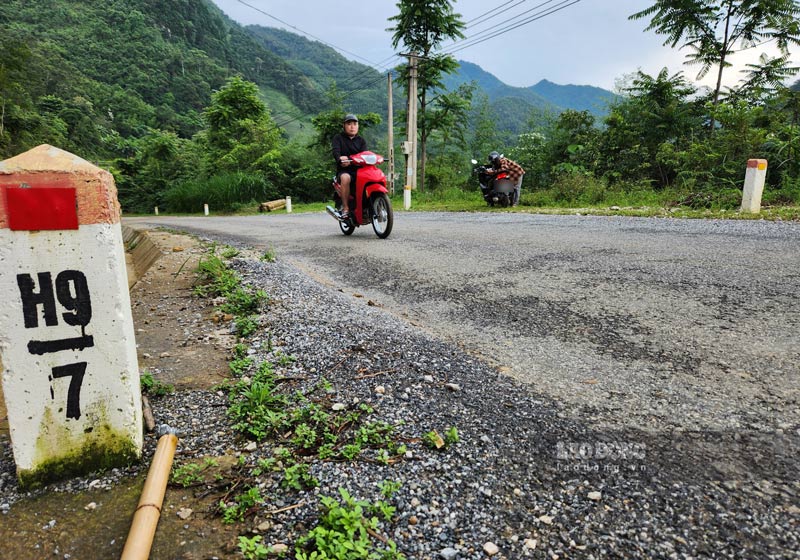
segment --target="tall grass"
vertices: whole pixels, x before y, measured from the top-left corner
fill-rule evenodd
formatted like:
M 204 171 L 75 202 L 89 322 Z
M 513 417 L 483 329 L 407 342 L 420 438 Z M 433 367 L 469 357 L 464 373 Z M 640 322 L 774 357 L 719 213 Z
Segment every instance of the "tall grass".
M 173 186 L 164 193 L 164 201 L 167 212 L 185 212 L 189 213 L 202 211 L 205 203 L 214 211 L 225 212 L 232 212 L 246 205 L 255 205 L 262 202 L 276 199 L 280 197 L 277 188 L 262 175 L 238 172 L 218 175 L 207 179 L 191 180 Z

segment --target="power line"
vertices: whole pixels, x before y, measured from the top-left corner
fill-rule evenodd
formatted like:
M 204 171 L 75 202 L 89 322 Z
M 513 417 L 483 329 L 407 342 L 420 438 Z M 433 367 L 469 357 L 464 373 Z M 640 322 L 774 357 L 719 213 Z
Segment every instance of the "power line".
M 502 13 L 498 10 L 515 1 L 516 0 L 508 0 L 508 1 L 484 13 L 479 15 L 464 23 L 466 29 L 470 27 L 474 24 L 476 25 L 493 18 Z M 513 8 L 520 4 L 521 4 L 528 0 L 517 0 L 517 3 L 510 7 L 509 9 Z M 489 16 L 481 21 L 477 21 L 483 18 L 488 15 Z
M 533 7 L 518 14 L 512 16 L 500 22 L 482 30 L 478 31 L 472 35 L 456 41 L 442 50 L 447 50 L 479 39 L 490 34 L 493 30 L 519 22 L 522 17 L 555 1 L 556 0 L 545 0 L 545 1 Z M 552 6 L 527 17 L 535 17 L 552 8 Z M 556 6 L 563 4 L 571 0 L 560 0 Z
M 295 26 L 290 24 L 243 0 L 236 0 L 240 3 L 248 7 L 293 29 L 304 35 L 305 35 L 334 49 L 348 54 L 366 62 L 371 65 L 376 66 L 374 63 L 358 55 L 347 50 L 327 42 Z
M 494 33 L 484 36 L 481 35 L 506 23 L 512 23 L 520 16 L 516 16 L 499 24 L 480 32 L 474 36 L 455 43 L 439 51 L 446 54 L 453 54 L 457 52 L 476 45 L 509 32 L 523 26 L 553 14 L 573 5 L 578 3 L 583 0 L 562 0 L 560 3 L 542 12 L 537 13 L 515 24 Z

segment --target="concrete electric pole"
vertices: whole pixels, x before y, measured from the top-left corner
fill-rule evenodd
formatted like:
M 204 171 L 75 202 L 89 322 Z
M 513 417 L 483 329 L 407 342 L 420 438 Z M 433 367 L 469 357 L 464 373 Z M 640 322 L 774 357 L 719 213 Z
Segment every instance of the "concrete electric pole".
M 394 146 L 393 123 L 393 101 L 392 78 L 392 74 L 390 71 L 388 74 L 388 146 L 389 172 L 388 176 L 389 186 L 390 195 L 395 195 L 395 179 L 394 175 L 395 171 L 394 160 Z
M 407 124 L 407 140 L 404 145 L 404 152 L 406 155 L 406 180 L 404 190 L 404 208 L 409 210 L 411 203 L 411 191 L 416 189 L 417 179 L 416 175 L 417 165 L 417 75 L 418 68 L 417 65 L 418 58 L 416 53 L 413 52 L 406 55 L 409 59 L 408 115 Z

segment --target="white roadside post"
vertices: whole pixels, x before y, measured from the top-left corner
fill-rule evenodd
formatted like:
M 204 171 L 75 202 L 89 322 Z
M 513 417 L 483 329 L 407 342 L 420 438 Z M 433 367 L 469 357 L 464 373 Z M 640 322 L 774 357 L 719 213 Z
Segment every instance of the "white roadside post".
M 765 183 L 767 166 L 768 162 L 764 159 L 748 159 L 741 206 L 741 212 L 759 213 L 761 208 L 761 201 Z
M 204 214 L 205 216 L 209 216 L 209 208 L 208 204 L 204 204 Z
M 140 383 L 116 188 L 111 174 L 69 153 L 45 144 L 20 155 L 0 162 L 0 294 L 0 367 L 17 475 L 22 486 L 29 487 L 60 478 L 127 464 L 141 457 L 143 439 Z
M 292 210 L 292 201 L 290 196 L 286 196 L 285 198 L 286 206 L 286 212 L 291 214 Z

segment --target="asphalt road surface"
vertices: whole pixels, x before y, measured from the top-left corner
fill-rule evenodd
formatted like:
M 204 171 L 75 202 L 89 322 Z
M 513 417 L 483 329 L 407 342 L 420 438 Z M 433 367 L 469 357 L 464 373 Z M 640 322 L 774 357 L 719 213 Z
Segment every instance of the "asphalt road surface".
M 379 240 L 367 226 L 348 238 L 341 234 L 335 221 L 324 213 L 264 215 L 251 217 L 131 218 L 123 223 L 175 228 L 230 243 L 271 251 L 321 282 L 369 300 L 443 340 L 481 357 L 540 393 L 565 404 L 565 411 L 600 425 L 683 430 L 750 430 L 794 434 L 798 429 L 798 374 L 800 370 L 800 224 L 779 222 L 686 220 L 486 213 L 397 213 L 393 232 L 388 240 Z

